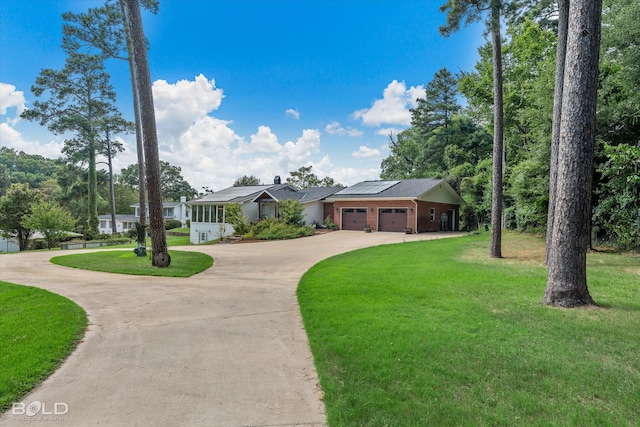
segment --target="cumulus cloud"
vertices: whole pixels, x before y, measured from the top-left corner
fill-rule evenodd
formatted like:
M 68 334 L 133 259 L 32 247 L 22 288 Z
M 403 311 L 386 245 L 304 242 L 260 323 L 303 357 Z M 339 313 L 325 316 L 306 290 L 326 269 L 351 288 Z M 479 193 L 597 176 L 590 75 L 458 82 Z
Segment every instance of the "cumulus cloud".
M 42 144 L 37 141 L 29 141 L 25 139 L 22 134 L 7 123 L 0 123 L 0 140 L 3 146 L 19 151 L 23 151 L 29 154 L 38 154 L 44 157 L 55 159 L 61 157 L 61 151 L 64 143 L 57 141 L 52 141 Z
M 300 116 L 300 114 L 298 110 L 296 109 L 288 109 L 285 111 L 285 115 L 289 117 L 291 117 L 297 120 L 299 120 Z
M 20 120 L 19 116 L 25 109 L 25 102 L 24 93 L 21 91 L 17 91 L 15 86 L 10 84 L 0 82 L 0 115 L 7 115 L 9 108 L 16 108 L 16 113 L 14 118 L 6 118 L 7 122 L 13 125 Z
M 308 161 L 310 156 L 319 152 L 320 146 L 320 132 L 315 129 L 305 129 L 300 137 L 295 142 L 289 141 L 285 143 L 282 151 L 279 155 L 280 163 L 283 167 L 288 168 L 288 171 L 297 169 L 303 164 Z
M 325 126 L 325 132 L 331 135 L 341 135 L 353 137 L 361 137 L 363 134 L 363 132 L 357 129 L 351 128 L 352 127 L 346 128 L 342 127 L 341 123 L 334 121 Z
M 258 132 L 250 136 L 251 142 L 247 144 L 243 142 L 239 143 L 239 147 L 236 151 L 236 154 L 257 153 L 278 153 L 284 148 L 278 142 L 277 136 L 271 131 L 270 127 L 262 125 L 258 127 Z
M 409 126 L 411 122 L 411 117 L 409 109 L 417 106 L 416 99 L 423 95 L 424 89 L 423 85 L 407 87 L 405 83 L 394 80 L 383 90 L 383 98 L 373 102 L 371 108 L 359 110 L 353 113 L 353 119 L 361 119 L 363 124 L 376 127 L 385 124 Z
M 184 132 L 198 121 L 206 117 L 210 112 L 218 109 L 224 96 L 222 89 L 216 88 L 214 79 L 209 80 L 200 73 L 193 81 L 183 80 L 171 84 L 164 80 L 158 80 L 153 83 L 153 91 L 154 103 L 158 132 L 162 132 L 165 140 L 165 144 L 174 144 Z
M 358 151 L 352 152 L 352 156 L 356 158 L 361 158 L 380 157 L 381 153 L 379 149 L 374 148 L 370 148 L 366 146 L 360 146 Z

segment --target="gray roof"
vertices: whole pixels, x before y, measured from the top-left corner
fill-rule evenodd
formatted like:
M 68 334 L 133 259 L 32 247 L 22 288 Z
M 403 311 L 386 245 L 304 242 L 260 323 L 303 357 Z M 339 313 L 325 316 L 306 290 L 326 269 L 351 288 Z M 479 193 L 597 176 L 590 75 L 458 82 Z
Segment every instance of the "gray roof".
M 312 187 L 302 190 L 305 194 L 303 199 L 303 203 L 312 201 L 321 200 L 330 196 L 344 189 L 346 187 Z
M 116 220 L 123 221 L 131 221 L 136 222 L 134 221 L 139 221 L 139 217 L 135 217 L 134 215 L 130 214 L 115 214 Z M 100 215 L 98 216 L 99 220 L 111 220 L 111 215 L 109 214 L 105 214 L 107 215 Z
M 421 179 L 411 179 L 396 181 L 365 181 L 331 195 L 330 199 L 377 199 L 384 198 L 407 199 L 416 199 L 422 196 L 441 184 L 445 185 L 448 191 L 455 193 L 462 203 L 462 199 L 444 179 L 427 178 Z M 361 188 L 361 193 L 357 190 Z
M 269 189 L 275 190 L 289 186 L 286 184 L 244 186 L 230 187 L 214 193 L 206 195 L 198 199 L 192 200 L 186 203 L 190 205 L 197 204 L 208 204 L 217 203 L 221 204 L 232 203 L 241 203 L 253 200 L 256 197 L 262 192 Z
M 175 207 L 181 204 L 183 204 L 183 202 L 173 202 L 163 201 L 163 208 L 168 207 Z M 129 206 L 133 207 L 140 207 L 140 203 L 136 203 Z
M 321 200 L 331 195 L 344 188 L 345 187 L 311 187 L 298 191 L 287 185 L 286 187 L 269 189 L 264 191 L 276 201 L 289 200 L 299 200 L 303 203 L 308 203 Z M 254 199 L 256 199 L 263 193 L 258 193 Z

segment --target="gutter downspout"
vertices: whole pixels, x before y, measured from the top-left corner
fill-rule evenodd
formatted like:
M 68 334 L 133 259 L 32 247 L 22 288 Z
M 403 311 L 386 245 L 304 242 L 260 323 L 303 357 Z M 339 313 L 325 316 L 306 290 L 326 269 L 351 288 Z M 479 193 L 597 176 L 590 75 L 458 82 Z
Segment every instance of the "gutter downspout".
M 413 229 L 415 233 L 418 233 L 417 224 L 418 226 L 418 205 L 416 199 L 412 200 L 415 206 L 414 224 L 414 228 Z

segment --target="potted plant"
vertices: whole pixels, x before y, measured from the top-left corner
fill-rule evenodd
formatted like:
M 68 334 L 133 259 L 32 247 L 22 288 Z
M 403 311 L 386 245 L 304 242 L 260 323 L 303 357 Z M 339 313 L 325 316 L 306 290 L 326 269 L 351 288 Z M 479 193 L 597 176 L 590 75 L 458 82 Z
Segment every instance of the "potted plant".
M 368 224 L 364 226 L 364 230 L 367 234 L 368 233 L 372 232 L 372 228 L 371 225 Z
M 405 234 L 412 234 L 413 232 L 413 231 L 412 227 L 405 227 L 404 230 Z

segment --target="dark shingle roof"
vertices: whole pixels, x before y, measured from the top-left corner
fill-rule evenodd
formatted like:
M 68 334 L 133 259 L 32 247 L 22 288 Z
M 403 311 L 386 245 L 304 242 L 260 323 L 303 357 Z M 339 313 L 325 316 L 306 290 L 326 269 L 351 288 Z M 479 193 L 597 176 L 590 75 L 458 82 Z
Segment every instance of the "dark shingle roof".
M 332 199 L 357 198 L 417 198 L 432 189 L 436 186 L 445 181 L 441 179 L 427 178 L 421 179 L 410 179 L 398 181 L 364 181 L 352 187 L 347 187 L 344 191 L 340 191 L 331 196 Z M 371 185 L 362 186 L 364 193 L 357 193 L 358 185 L 363 183 L 368 184 L 379 183 L 379 187 L 381 191 L 374 193 L 370 192 L 370 188 L 375 187 Z
M 220 191 L 216 192 L 188 202 L 189 205 L 194 204 L 228 203 L 241 203 L 252 200 L 262 192 L 269 189 L 276 189 L 287 185 L 285 184 L 280 184 L 278 185 L 265 185 L 249 186 L 229 187 Z

